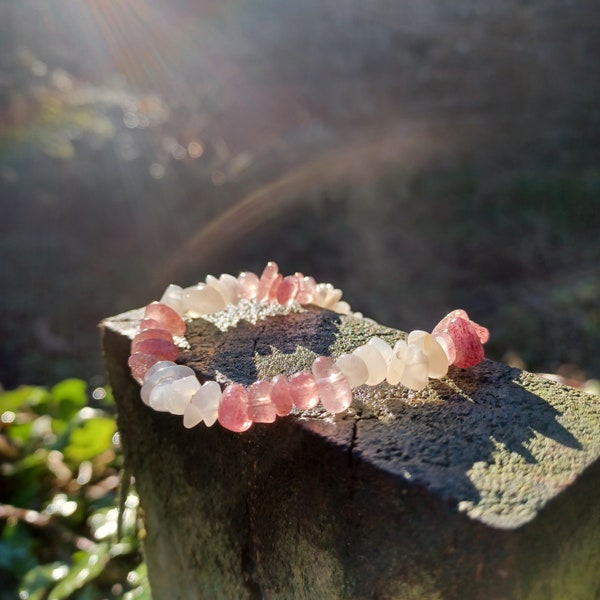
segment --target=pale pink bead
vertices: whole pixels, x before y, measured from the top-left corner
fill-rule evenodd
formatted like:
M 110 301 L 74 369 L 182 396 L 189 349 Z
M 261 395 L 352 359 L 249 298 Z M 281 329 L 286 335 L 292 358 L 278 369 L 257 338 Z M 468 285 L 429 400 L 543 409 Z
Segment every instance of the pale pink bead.
M 143 384 L 146 373 L 153 365 L 161 359 L 155 355 L 138 352 L 131 354 L 128 360 L 128 366 L 130 367 L 132 376 L 140 385 Z
M 342 372 L 333 362 L 330 358 L 324 356 L 320 356 L 313 362 L 312 371 L 316 381 L 321 402 L 323 406 L 327 411 L 335 414 L 342 412 L 348 408 L 352 401 L 352 392 L 348 380 Z
M 284 277 L 277 290 L 277 302 L 284 306 L 288 306 L 292 304 L 298 295 L 299 283 L 297 277 L 293 276 Z
M 270 290 L 278 274 L 278 264 L 270 260 L 267 264 L 261 275 L 257 289 L 256 300 L 259 302 L 264 302 L 268 300 Z
M 242 272 L 238 277 L 238 294 L 240 298 L 250 300 L 254 299 L 257 294 L 259 283 L 259 278 L 254 272 Z
M 368 368 L 365 362 L 358 356 L 346 353 L 336 359 L 336 364 L 348 380 L 351 387 L 352 388 L 365 384 L 369 376 Z
M 316 381 L 312 373 L 304 372 L 300 372 L 293 375 L 289 381 L 290 392 L 293 403 L 298 409 L 305 410 L 313 408 L 319 403 L 319 396 Z
M 257 381 L 248 388 L 249 406 L 249 417 L 256 423 L 270 423 L 275 421 L 276 417 L 276 409 L 271 398 L 271 391 L 272 385 L 267 381 Z
M 300 304 L 304 305 L 312 303 L 314 299 L 316 291 L 316 280 L 312 277 L 308 276 L 302 278 L 299 282 L 299 288 L 298 295 L 297 299 Z
M 278 290 L 284 277 L 278 273 L 273 282 L 269 291 L 268 300 L 269 303 L 273 303 L 277 302 L 277 298 Z
M 435 339 L 442 348 L 447 358 L 449 366 L 453 364 L 456 358 L 456 351 L 454 343 L 451 337 L 446 333 L 440 332 L 433 336 Z
M 159 323 L 161 328 L 165 329 L 175 335 L 181 336 L 185 334 L 186 326 L 180 315 L 167 305 L 157 302 L 153 302 L 146 307 L 144 317 L 154 319 Z
M 241 385 L 233 383 L 227 386 L 224 390 L 219 404 L 218 413 L 218 419 L 220 424 L 227 429 L 236 432 L 243 432 L 250 428 L 252 421 L 248 412 L 248 395 L 246 389 Z
M 140 322 L 140 328 L 139 326 L 140 331 L 144 331 L 148 329 L 160 329 L 161 325 L 157 320 L 149 318 L 143 318 Z
M 162 339 L 173 342 L 172 334 L 168 331 L 164 329 L 158 328 L 153 329 L 146 329 L 139 332 L 133 339 L 132 344 L 143 340 L 150 339 Z
M 291 397 L 289 382 L 283 375 L 278 375 L 272 379 L 271 398 L 278 416 L 286 416 L 291 412 L 293 404 L 292 395 Z
M 131 346 L 131 352 L 132 354 L 137 352 L 147 354 L 154 355 L 159 360 L 163 360 L 174 361 L 178 356 L 178 349 L 172 341 L 168 341 L 164 339 L 159 339 L 149 339 L 138 341 L 134 341 Z

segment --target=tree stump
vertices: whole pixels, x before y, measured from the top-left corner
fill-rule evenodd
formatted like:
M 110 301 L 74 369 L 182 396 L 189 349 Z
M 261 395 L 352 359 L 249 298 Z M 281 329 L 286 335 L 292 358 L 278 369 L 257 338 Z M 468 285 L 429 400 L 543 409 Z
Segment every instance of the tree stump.
M 358 598 L 589 599 L 600 594 L 600 508 L 596 495 L 600 471 L 600 402 L 598 398 L 487 359 L 469 370 L 451 368 L 448 376 L 419 393 L 385 384 L 355 389 L 352 408 L 335 418 L 319 410 L 294 414 L 238 435 L 220 427 L 184 429 L 181 417 L 152 411 L 139 400 L 139 387 L 128 374 L 127 357 L 142 311 L 136 310 L 106 320 L 101 324 L 105 362 L 118 407 L 118 423 L 127 464 L 133 473 L 145 516 L 145 551 L 153 594 L 157 600 L 270 598 L 343 599 Z M 314 308 L 248 322 L 241 309 L 232 308 L 223 322 L 192 321 L 188 328 L 189 349 L 181 351 L 180 362 L 193 367 L 199 378 L 248 384 L 260 378 L 307 369 L 317 354 L 337 356 L 378 334 L 391 343 L 406 334 L 369 321 Z

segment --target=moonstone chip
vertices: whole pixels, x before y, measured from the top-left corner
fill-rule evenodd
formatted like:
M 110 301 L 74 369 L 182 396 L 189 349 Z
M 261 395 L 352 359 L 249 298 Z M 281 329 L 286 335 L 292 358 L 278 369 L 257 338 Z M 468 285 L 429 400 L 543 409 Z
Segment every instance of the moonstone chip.
M 205 422 L 206 426 L 211 427 L 216 421 L 218 417 L 218 410 L 222 395 L 221 386 L 215 381 L 206 381 L 194 395 L 190 401 L 190 405 L 186 407 L 184 414 L 184 426 L 186 421 L 186 414 L 188 414 L 187 421 L 191 422 L 198 417 Z
M 160 328 L 165 329 L 174 335 L 183 336 L 186 330 L 186 325 L 180 315 L 168 306 L 159 302 L 153 302 L 145 308 L 144 317 L 154 319 L 160 324 Z
M 160 361 L 147 371 L 145 378 L 140 394 L 142 400 L 145 404 L 149 404 L 149 398 L 153 388 L 158 384 L 167 380 L 172 381 L 188 377 L 195 377 L 194 371 L 189 367 L 166 361 Z M 157 369 L 157 365 L 167 365 Z
M 175 380 L 171 384 L 171 394 L 168 401 L 167 407 L 170 413 L 183 416 L 186 406 L 190 403 L 191 399 L 200 388 L 200 384 L 197 378 L 194 375 Z
M 294 406 L 302 410 L 307 410 L 316 407 L 319 402 L 319 396 L 316 381 L 312 373 L 304 372 L 300 372 L 291 376 L 289 382 L 290 392 Z
M 369 376 L 368 368 L 364 360 L 358 356 L 353 354 L 345 353 L 338 357 L 335 362 L 337 366 L 346 377 L 351 388 L 355 388 L 366 383 Z
M 298 295 L 299 283 L 297 277 L 293 276 L 294 275 L 283 278 L 277 290 L 277 302 L 283 306 L 288 306 L 292 304 Z
M 445 352 L 449 365 L 453 365 L 456 358 L 456 351 L 454 343 L 451 337 L 446 333 L 441 332 L 434 335 L 435 339 Z
M 406 340 L 398 340 L 395 344 L 392 350 L 392 356 L 388 363 L 388 371 L 386 379 L 390 385 L 398 385 L 403 377 L 408 350 L 408 346 Z
M 320 356 L 313 362 L 312 371 L 316 381 L 321 402 L 324 408 L 329 412 L 335 414 L 342 412 L 348 408 L 352 401 L 352 391 L 348 380 L 342 372 L 333 362 L 330 358 L 324 356 Z
M 333 287 L 330 283 L 316 285 L 316 290 L 313 302 L 316 305 L 323 308 L 330 309 L 339 302 L 342 296 L 342 291 Z
M 227 385 L 223 392 L 218 410 L 218 419 L 220 424 L 225 428 L 234 432 L 243 432 L 250 428 L 252 421 L 249 415 L 248 408 L 248 395 L 246 390 L 241 384 L 234 384 Z
M 176 359 L 179 352 L 177 346 L 172 341 L 168 341 L 164 339 L 147 339 L 131 343 L 131 349 L 132 353 L 139 352 L 156 356 L 156 360 L 168 360 L 172 361 Z
M 160 360 L 157 356 L 140 352 L 136 352 L 131 354 L 128 360 L 128 366 L 130 367 L 132 376 L 140 385 L 143 384 L 146 373 L 156 362 Z
M 374 336 L 367 343 L 367 345 L 375 347 L 380 353 L 383 357 L 387 363 L 392 359 L 393 353 L 391 346 L 381 338 Z
M 169 366 L 178 366 L 175 362 L 171 361 L 159 361 L 150 368 L 146 374 L 146 381 L 152 376 L 159 370 L 163 369 Z
M 348 303 L 344 301 L 340 301 L 335 304 L 332 308 L 332 310 L 340 314 L 347 315 L 351 314 L 351 307 Z
M 187 404 L 184 410 L 183 417 L 183 424 L 185 428 L 190 429 L 196 426 L 202 422 L 202 413 L 200 409 L 191 402 Z
M 183 290 L 179 285 L 170 284 L 166 289 L 161 298 L 160 302 L 168 306 L 180 315 L 184 314 L 183 313 Z
M 148 405 L 154 410 L 163 412 L 167 412 L 169 409 L 169 399 L 172 393 L 171 386 L 173 382 L 172 380 L 165 380 L 153 387 L 150 395 Z
M 240 297 L 238 293 L 238 282 L 237 278 L 229 274 L 220 274 L 219 283 L 222 291 L 226 297 L 229 304 L 234 305 L 238 305 Z
M 149 318 L 143 318 L 140 322 L 140 327 L 139 325 L 140 332 L 149 329 L 161 329 L 161 325 L 157 320 Z
M 366 384 L 370 386 L 376 385 L 384 381 L 387 375 L 387 364 L 385 359 L 379 350 L 373 345 L 365 344 L 355 349 L 352 354 L 362 359 L 366 364 L 369 374 Z
M 271 382 L 272 386 L 271 391 L 271 400 L 275 408 L 277 416 L 286 416 L 291 412 L 293 404 L 292 396 L 291 396 L 289 383 L 285 376 L 281 375 L 276 375 Z
M 226 307 L 227 303 L 224 297 L 215 287 L 200 283 L 195 286 L 184 289 L 184 299 L 183 303 L 184 309 L 191 317 L 198 317 L 204 315 L 212 314 L 221 311 Z
M 434 337 L 433 335 L 425 331 L 419 330 L 415 330 L 409 333 L 407 340 L 407 344 L 414 344 L 422 350 L 427 357 L 429 362 L 428 371 L 428 377 L 438 379 L 445 376 L 447 373 L 449 364 L 447 355 L 442 347 Z
M 259 302 L 266 302 L 269 298 L 269 292 L 279 273 L 278 265 L 273 261 L 269 261 L 262 273 L 260 278 L 256 296 L 256 300 Z
M 248 388 L 249 406 L 249 415 L 252 421 L 256 423 L 270 423 L 275 421 L 276 417 L 276 408 L 272 402 L 271 395 L 272 385 L 267 381 L 257 381 Z
M 259 278 L 255 273 L 249 272 L 242 272 L 238 277 L 238 294 L 240 298 L 250 300 L 255 298 L 258 290 L 259 282 Z
M 316 292 L 316 282 L 314 278 L 310 276 L 303 277 L 301 273 L 295 274 L 302 277 L 299 277 L 299 287 L 297 299 L 301 305 L 311 304 L 314 300 Z
M 484 357 L 484 350 L 478 334 L 471 322 L 461 317 L 455 317 L 448 320 L 445 318 L 433 329 L 433 334 L 445 333 L 452 339 L 455 348 L 456 356 L 453 364 L 458 367 L 465 368 L 473 366 L 482 361 Z
M 421 391 L 428 385 L 428 359 L 424 352 L 417 346 L 413 344 L 408 344 L 406 353 L 404 370 L 400 380 L 400 384 L 415 391 Z

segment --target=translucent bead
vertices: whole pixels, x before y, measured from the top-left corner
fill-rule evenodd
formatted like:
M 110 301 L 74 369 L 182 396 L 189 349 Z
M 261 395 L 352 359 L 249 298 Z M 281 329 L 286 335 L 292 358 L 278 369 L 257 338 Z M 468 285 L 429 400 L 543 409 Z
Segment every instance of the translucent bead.
M 168 306 L 174 310 L 177 314 L 182 315 L 183 313 L 183 290 L 179 285 L 170 284 L 166 289 L 161 297 L 160 302 Z
M 241 432 L 245 431 L 251 427 L 252 421 L 248 412 L 248 395 L 246 390 L 243 386 L 234 383 L 225 387 L 219 404 L 218 413 L 218 419 L 220 424 L 225 428 L 231 431 L 237 432 Z
M 295 275 L 299 276 L 299 288 L 297 300 L 302 305 L 311 304 L 314 299 L 316 291 L 316 283 L 313 277 L 308 276 L 304 277 L 301 273 Z
M 404 372 L 408 347 L 405 340 L 398 340 L 394 346 L 392 352 L 392 356 L 388 363 L 388 371 L 386 379 L 390 385 L 398 385 L 402 378 Z
M 194 375 L 174 380 L 171 384 L 171 393 L 168 399 L 167 409 L 170 413 L 183 416 L 185 408 L 190 402 L 192 397 L 200 388 L 200 384 L 197 378 Z
M 342 291 L 333 287 L 330 283 L 326 283 L 324 284 L 317 284 L 313 304 L 323 308 L 330 309 L 342 298 Z
M 338 367 L 347 378 L 351 388 L 355 388 L 366 383 L 369 376 L 369 372 L 365 361 L 357 355 L 345 353 L 338 357 L 335 362 Z
M 348 408 L 352 401 L 352 392 L 348 380 L 342 372 L 333 362 L 330 358 L 324 356 L 320 356 L 313 362 L 312 371 L 316 381 L 319 395 L 323 407 L 329 412 L 336 414 L 342 412 Z
M 130 368 L 132 376 L 140 385 L 143 384 L 146 373 L 154 364 L 160 360 L 157 356 L 140 352 L 134 352 L 128 359 L 128 365 Z
M 319 397 L 317 385 L 314 377 L 312 373 L 304 372 L 300 372 L 295 374 L 290 378 L 289 383 L 290 392 L 294 406 L 302 410 L 307 410 L 316 407 L 319 402 Z
M 167 412 L 169 405 L 169 398 L 172 392 L 171 387 L 173 380 L 165 380 L 153 387 L 149 397 L 148 404 L 153 410 Z
M 268 297 L 267 299 L 269 303 L 273 303 L 277 302 L 278 291 L 284 277 L 280 274 L 277 274 L 275 278 L 272 283 L 271 287 L 269 290 Z
M 209 428 L 215 423 L 218 417 L 219 404 L 222 396 L 221 386 L 215 381 L 206 381 L 192 397 L 189 404 L 186 408 L 184 414 L 184 426 L 189 427 L 193 427 L 202 420 Z
M 277 290 L 277 302 L 283 306 L 288 306 L 292 304 L 296 298 L 298 294 L 299 285 L 298 280 L 295 276 L 286 276 L 281 282 Z
M 250 300 L 255 298 L 258 290 L 259 280 L 258 276 L 254 273 L 250 272 L 242 272 L 238 277 L 238 294 L 240 298 Z
M 194 371 L 190 368 L 186 366 L 167 361 L 160 361 L 153 366 L 146 374 L 145 380 L 140 392 L 141 398 L 144 403 L 149 404 L 149 398 L 153 388 L 158 384 L 167 380 L 172 381 L 187 377 L 195 377 Z M 161 367 L 158 365 L 166 365 Z
M 293 404 L 292 395 L 291 397 L 289 382 L 283 375 L 278 375 L 272 379 L 271 398 L 278 416 L 286 416 L 291 412 Z
M 386 342 L 378 336 L 373 336 L 375 337 L 370 338 L 366 345 L 375 347 L 380 353 L 383 357 L 387 363 L 392 358 L 393 352 L 391 346 Z
M 192 317 L 197 317 L 209 314 L 213 314 L 222 310 L 226 307 L 226 301 L 220 292 L 214 287 L 201 283 L 195 286 L 184 289 L 184 293 L 183 306 L 185 311 Z
M 434 335 L 435 339 L 442 348 L 447 358 L 449 366 L 453 364 L 456 358 L 456 351 L 454 343 L 451 337 L 446 333 L 441 332 Z
M 416 330 L 409 333 L 407 340 L 407 344 L 414 344 L 422 350 L 428 359 L 428 377 L 438 379 L 447 374 L 449 364 L 447 356 L 443 348 L 436 340 L 432 334 L 421 330 Z
M 220 275 L 219 280 L 220 287 L 222 292 L 225 296 L 228 304 L 234 305 L 238 304 L 240 298 L 238 292 L 238 283 L 237 278 L 229 274 L 225 273 Z
M 161 325 L 157 320 L 148 318 L 143 318 L 140 322 L 140 327 L 139 325 L 140 332 L 143 331 L 150 329 L 161 329 Z
M 366 364 L 369 374 L 366 384 L 371 386 L 379 384 L 385 380 L 387 373 L 387 364 L 383 356 L 374 345 L 365 344 L 355 349 L 352 354 L 362 359 Z
M 146 380 L 159 370 L 163 369 L 169 366 L 178 366 L 175 362 L 171 361 L 159 361 L 153 365 L 148 371 L 146 374 Z
M 131 353 L 139 352 L 156 356 L 156 361 L 161 360 L 167 360 L 172 361 L 176 359 L 179 353 L 177 346 L 171 341 L 155 338 L 153 339 L 145 339 L 132 342 L 131 349 Z
M 470 321 L 461 317 L 451 317 L 452 312 L 434 328 L 433 333 L 434 336 L 444 333 L 448 335 L 452 340 L 455 350 L 455 355 L 454 366 L 466 368 L 478 364 L 484 357 L 484 352 L 483 347 L 476 329 Z
M 428 360 L 426 356 L 420 348 L 413 344 L 408 344 L 406 353 L 404 370 L 401 377 L 400 384 L 412 390 L 419 391 L 425 388 L 428 383 Z
M 132 346 L 137 342 L 142 341 L 148 339 L 162 339 L 167 341 L 172 342 L 173 340 L 172 334 L 168 331 L 163 329 L 158 328 L 156 329 L 146 329 L 140 332 L 133 338 L 132 342 Z
M 270 423 L 275 421 L 276 417 L 276 410 L 271 398 L 271 383 L 264 381 L 257 381 L 248 388 L 249 406 L 249 415 L 253 422 L 258 423 Z
M 145 308 L 144 318 L 148 318 L 153 319 L 159 323 L 161 329 L 166 329 L 174 335 L 181 336 L 185 334 L 186 326 L 180 315 L 168 306 L 159 302 L 153 302 Z
M 278 264 L 270 260 L 267 264 L 260 277 L 256 297 L 257 302 L 266 302 L 269 298 L 269 292 L 278 274 Z
M 332 308 L 332 310 L 340 314 L 347 315 L 351 313 L 351 309 L 350 305 L 346 302 L 344 301 L 340 301 L 335 304 Z

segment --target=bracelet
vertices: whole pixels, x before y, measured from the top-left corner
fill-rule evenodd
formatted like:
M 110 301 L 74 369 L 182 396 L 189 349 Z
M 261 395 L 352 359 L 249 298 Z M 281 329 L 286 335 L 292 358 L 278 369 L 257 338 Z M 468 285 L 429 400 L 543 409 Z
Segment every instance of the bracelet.
M 215 381 L 199 382 L 192 368 L 176 363 L 179 351 L 174 338 L 186 335 L 186 319 L 206 318 L 241 302 L 266 303 L 283 307 L 314 305 L 340 313 L 362 317 L 361 313 L 352 313 L 350 306 L 341 300 L 342 292 L 330 284 L 317 284 L 314 279 L 298 273 L 283 278 L 275 262 L 269 262 L 260 276 L 244 271 L 237 278 L 226 273 L 219 277 L 207 276 L 205 282 L 184 289 L 175 285 L 168 286 L 159 302 L 153 302 L 146 306 L 138 333 L 133 339 L 128 363 L 133 377 L 141 386 L 140 397 L 152 409 L 183 416 L 184 427 L 191 428 L 203 422 L 210 427 L 218 420 L 223 427 L 235 432 L 244 432 L 254 423 L 271 423 L 279 416 L 287 416 L 293 409 L 306 410 L 314 408 L 320 403 L 326 411 L 336 414 L 345 411 L 352 403 L 352 389 L 362 385 L 374 386 L 386 381 L 391 385 L 401 385 L 415 391 L 425 389 L 429 378 L 438 379 L 445 376 L 450 365 L 464 368 L 476 365 L 484 358 L 483 344 L 489 339 L 489 330 L 472 321 L 464 310 L 458 308 L 445 316 L 430 333 L 419 330 L 411 331 L 405 340 L 399 340 L 393 347 L 377 336 L 357 348 L 336 358 L 320 356 L 314 360 L 311 371 L 301 371 L 288 378 L 279 374 L 269 381 L 257 381 L 246 387 L 235 382 L 222 387 Z

